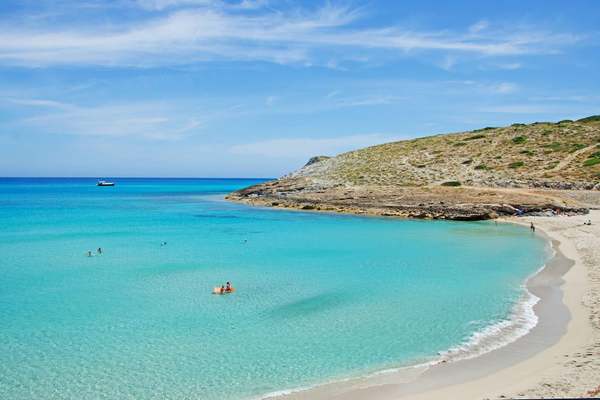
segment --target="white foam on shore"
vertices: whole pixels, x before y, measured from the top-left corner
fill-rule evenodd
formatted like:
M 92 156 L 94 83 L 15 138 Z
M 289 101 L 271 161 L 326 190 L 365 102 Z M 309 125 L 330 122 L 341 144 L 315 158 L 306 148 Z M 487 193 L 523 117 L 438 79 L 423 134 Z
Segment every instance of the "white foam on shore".
M 508 318 L 501 320 L 473 333 L 469 338 L 462 343 L 443 352 L 440 352 L 438 357 L 430 361 L 399 367 L 385 369 L 359 376 L 337 379 L 308 386 L 274 391 L 254 398 L 260 400 L 272 399 L 316 388 L 322 386 L 352 381 L 365 380 L 380 375 L 394 373 L 420 368 L 427 369 L 438 364 L 470 359 L 475 358 L 505 346 L 516 341 L 530 332 L 537 324 L 539 319 L 534 310 L 534 306 L 541 300 L 527 289 L 528 282 L 545 268 L 546 263 L 527 278 L 522 286 L 523 294 L 521 298 L 514 306 Z M 557 254 L 551 242 L 549 242 L 550 260 Z
M 502 347 L 519 339 L 531 331 L 538 324 L 538 317 L 532 308 L 539 302 L 540 298 L 527 291 L 526 291 L 522 299 L 514 308 L 510 318 L 499 321 L 482 329 L 472 334 L 468 340 L 461 344 L 441 353 L 441 359 L 437 362 L 449 362 L 474 358 Z
M 495 323 L 475 332 L 464 342 L 444 352 L 440 353 L 439 357 L 427 362 L 392 368 L 377 371 L 356 377 L 351 377 L 322 382 L 312 385 L 290 389 L 284 389 L 268 393 L 254 398 L 260 400 L 273 399 L 331 384 L 336 384 L 353 381 L 364 380 L 385 374 L 398 373 L 409 370 L 423 368 L 423 372 L 427 369 L 438 364 L 474 358 L 505 346 L 528 334 L 538 324 L 538 318 L 533 309 L 540 299 L 525 289 L 523 299 L 516 304 L 509 318 Z
M 505 346 L 528 334 L 537 324 L 539 319 L 534 310 L 534 306 L 541 300 L 528 290 L 527 286 L 530 280 L 546 268 L 546 263 L 527 278 L 522 286 L 523 294 L 520 300 L 513 308 L 511 313 L 508 318 L 501 320 L 474 333 L 463 343 L 439 354 L 442 356 L 438 362 L 449 362 L 474 358 Z M 549 255 L 548 259 L 552 259 L 556 253 L 551 242 L 549 240 Z

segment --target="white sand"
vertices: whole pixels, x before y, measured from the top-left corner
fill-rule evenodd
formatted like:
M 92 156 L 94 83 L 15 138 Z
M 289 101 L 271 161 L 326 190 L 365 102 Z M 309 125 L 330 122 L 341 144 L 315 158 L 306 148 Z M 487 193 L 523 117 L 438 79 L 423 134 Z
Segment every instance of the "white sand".
M 381 400 L 409 398 L 413 400 L 446 399 L 484 399 L 508 397 L 600 397 L 600 211 L 593 211 L 588 215 L 582 216 L 536 217 L 518 218 L 510 221 L 529 225 L 531 221 L 550 238 L 563 256 L 559 255 L 538 279 L 542 293 L 543 301 L 534 308 L 540 319 L 538 325 L 528 334 L 515 342 L 474 359 L 436 365 L 425 371 L 414 369 L 324 385 L 309 390 L 293 393 L 282 398 L 289 399 L 318 399 Z M 591 227 L 582 224 L 589 219 L 593 220 Z M 569 265 L 573 265 L 564 276 L 560 278 Z

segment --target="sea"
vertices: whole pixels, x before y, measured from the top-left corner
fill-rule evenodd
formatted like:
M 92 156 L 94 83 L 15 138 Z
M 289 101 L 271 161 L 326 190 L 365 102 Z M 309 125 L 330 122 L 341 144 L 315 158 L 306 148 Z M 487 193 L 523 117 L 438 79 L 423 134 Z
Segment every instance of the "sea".
M 108 178 L 117 184 L 113 187 L 97 187 L 95 178 L 0 178 L 0 399 L 255 399 L 272 393 L 299 389 L 398 368 L 434 363 L 450 354 L 470 357 L 499 346 L 527 332 L 537 321 L 530 308 L 537 301 L 526 289 L 525 280 L 541 268 L 552 253 L 547 241 L 521 226 L 499 223 L 407 220 L 261 208 L 225 201 L 226 193 L 264 181 L 260 179 L 196 179 Z M 212 291 L 229 281 L 236 292 L 217 296 Z

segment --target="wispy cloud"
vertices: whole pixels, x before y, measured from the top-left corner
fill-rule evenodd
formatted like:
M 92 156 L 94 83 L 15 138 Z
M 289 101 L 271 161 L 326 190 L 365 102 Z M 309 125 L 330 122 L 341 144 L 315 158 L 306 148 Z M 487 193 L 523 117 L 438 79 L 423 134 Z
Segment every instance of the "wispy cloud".
M 333 137 L 317 138 L 309 138 L 305 137 L 267 140 L 235 145 L 230 148 L 230 152 L 234 154 L 245 155 L 259 156 L 271 158 L 287 158 L 299 160 L 303 160 L 316 155 L 333 155 L 359 148 L 387 142 L 398 139 L 398 137 L 391 135 L 374 133 L 372 134 L 364 134 Z
M 155 140 L 176 140 L 199 130 L 203 124 L 203 120 L 188 109 L 184 110 L 166 104 L 149 102 L 118 105 L 110 105 L 87 107 L 62 103 L 50 100 L 28 99 L 11 99 L 10 102 L 24 106 L 42 108 L 42 111 L 28 117 L 15 122 L 19 125 L 39 129 L 52 134 L 57 134 L 85 136 L 126 137 L 136 137 Z
M 489 26 L 489 22 L 486 20 L 481 20 L 477 22 L 469 27 L 469 32 L 474 33 L 478 33 L 488 28 Z
M 532 29 L 492 30 L 483 21 L 466 28 L 464 32 L 407 30 L 396 26 L 370 27 L 357 27 L 355 23 L 363 18 L 363 9 L 329 5 L 311 11 L 295 9 L 277 12 L 266 6 L 258 12 L 246 10 L 260 7 L 264 2 L 244 1 L 232 4 L 238 9 L 225 8 L 210 0 L 140 0 L 140 6 L 161 12 L 145 14 L 140 21 L 121 20 L 102 25 L 95 24 L 87 28 L 76 26 L 59 27 L 55 24 L 24 26 L 5 24 L 0 28 L 0 64 L 33 67 L 60 65 L 88 65 L 142 67 L 169 65 L 185 65 L 214 60 L 256 60 L 280 63 L 317 64 L 340 68 L 339 61 L 323 54 L 336 51 L 356 63 L 360 52 L 370 49 L 384 50 L 395 56 L 407 55 L 422 51 L 498 56 L 555 52 L 564 46 L 582 40 L 578 35 L 540 31 Z
M 11 98 L 6 98 L 5 101 L 12 104 L 28 107 L 56 108 L 59 109 L 70 109 L 74 107 L 66 103 L 56 101 L 52 100 L 42 99 L 33 99 Z

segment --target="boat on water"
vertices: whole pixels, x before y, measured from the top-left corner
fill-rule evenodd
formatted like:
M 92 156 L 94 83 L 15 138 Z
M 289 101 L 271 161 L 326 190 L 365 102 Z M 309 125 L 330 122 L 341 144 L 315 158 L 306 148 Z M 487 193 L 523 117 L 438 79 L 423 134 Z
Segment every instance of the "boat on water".
M 97 183 L 97 186 L 115 186 L 115 183 L 113 182 L 103 180 L 99 180 Z

